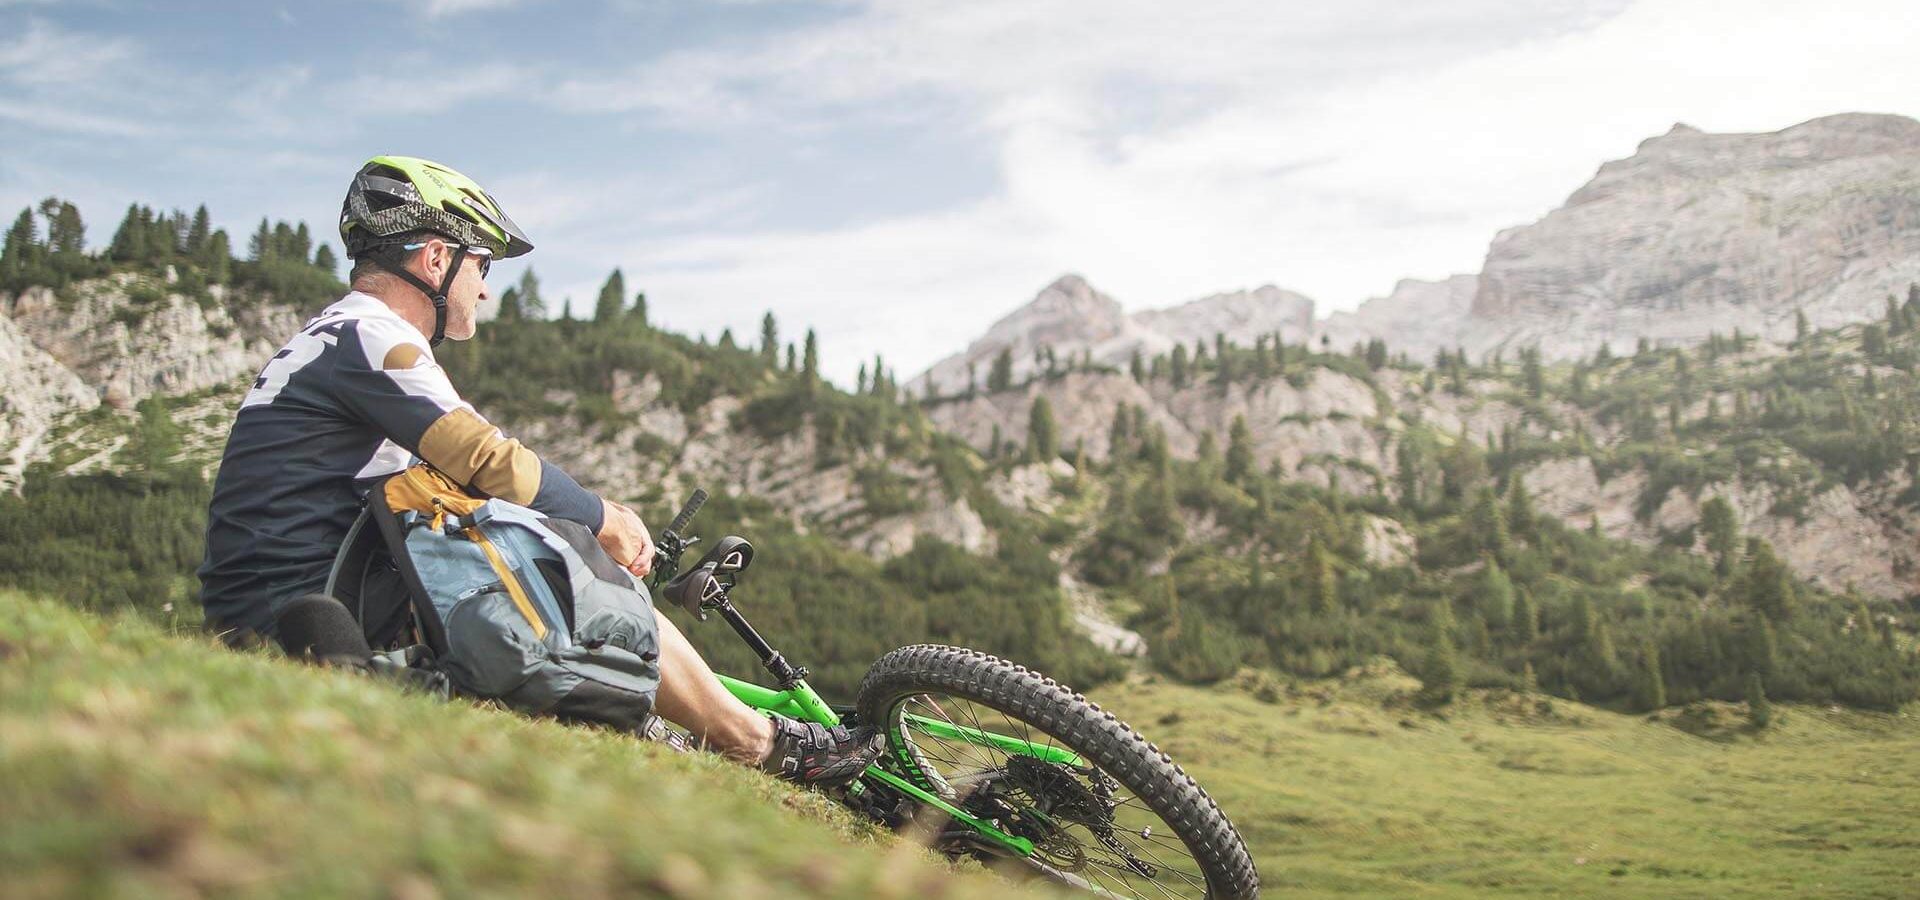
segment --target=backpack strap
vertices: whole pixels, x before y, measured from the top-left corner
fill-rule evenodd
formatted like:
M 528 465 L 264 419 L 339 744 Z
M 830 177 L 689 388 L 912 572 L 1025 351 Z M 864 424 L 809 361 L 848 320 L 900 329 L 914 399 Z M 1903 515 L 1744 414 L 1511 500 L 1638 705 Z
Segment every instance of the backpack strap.
M 374 523 L 405 585 L 421 641 L 438 658 L 445 658 L 449 649 L 444 627 L 407 549 L 406 542 L 408 527 L 400 520 L 400 514 L 414 509 L 397 509 L 392 501 L 397 497 L 408 499 L 403 485 L 395 485 L 395 480 L 405 478 L 423 466 L 417 466 L 377 481 L 368 494 L 365 516 Z

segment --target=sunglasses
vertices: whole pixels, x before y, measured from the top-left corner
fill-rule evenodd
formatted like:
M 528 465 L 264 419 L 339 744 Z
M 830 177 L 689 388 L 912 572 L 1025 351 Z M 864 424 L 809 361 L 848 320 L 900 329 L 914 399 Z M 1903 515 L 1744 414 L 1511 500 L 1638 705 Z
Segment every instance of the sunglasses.
M 461 244 L 449 241 L 444 241 L 448 247 L 465 247 L 469 257 L 477 260 L 480 272 L 483 279 L 489 274 L 493 255 L 492 251 L 483 246 L 468 244 Z M 412 251 L 427 247 L 429 242 L 417 242 L 402 245 L 403 250 Z

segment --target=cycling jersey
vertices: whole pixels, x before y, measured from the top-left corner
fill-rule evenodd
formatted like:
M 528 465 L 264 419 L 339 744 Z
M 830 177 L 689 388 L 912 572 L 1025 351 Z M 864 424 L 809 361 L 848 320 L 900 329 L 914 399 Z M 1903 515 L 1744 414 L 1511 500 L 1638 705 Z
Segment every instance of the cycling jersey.
M 603 518 L 602 501 L 562 470 L 506 436 L 462 400 L 436 362 L 427 338 L 378 298 L 354 291 L 313 318 L 267 362 L 240 406 L 228 438 L 210 504 L 201 598 L 209 627 L 232 635 L 251 631 L 271 636 L 273 613 L 287 600 L 323 589 L 334 556 L 373 481 L 402 470 L 417 457 L 478 492 L 599 529 Z

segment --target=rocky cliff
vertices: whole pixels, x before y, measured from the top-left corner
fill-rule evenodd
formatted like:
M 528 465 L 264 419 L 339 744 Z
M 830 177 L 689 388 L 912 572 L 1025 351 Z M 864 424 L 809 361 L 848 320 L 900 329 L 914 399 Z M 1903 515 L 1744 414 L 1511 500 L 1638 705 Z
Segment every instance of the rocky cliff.
M 1796 312 L 1804 312 L 1814 328 L 1858 322 L 1879 315 L 1886 297 L 1920 278 L 1920 122 L 1898 116 L 1849 114 L 1821 118 L 1770 134 L 1708 134 L 1684 125 L 1642 143 L 1633 157 L 1606 163 L 1592 180 L 1539 222 L 1501 232 L 1489 250 L 1464 331 L 1470 350 L 1537 345 L 1550 357 L 1575 357 L 1605 343 L 1627 351 L 1643 336 L 1657 345 L 1685 345 L 1737 328 L 1774 338 L 1792 337 Z
M 1143 424 L 1161 428 L 1174 455 L 1192 458 L 1209 432 L 1220 449 L 1235 417 L 1245 417 L 1256 468 L 1356 494 L 1396 494 L 1401 436 L 1413 425 L 1478 443 L 1508 432 L 1564 446 L 1576 428 L 1602 448 L 1627 442 L 1617 423 L 1559 400 L 1522 398 L 1506 381 L 1470 380 L 1461 394 L 1433 386 L 1421 374 L 1383 368 L 1365 380 L 1325 368 L 1311 368 L 1307 377 L 1175 388 L 1164 379 L 1141 384 L 1124 374 L 1083 372 L 1033 380 L 1012 390 L 935 403 L 927 412 L 934 425 L 983 447 L 996 429 L 1007 442 L 1025 443 L 1032 402 L 1044 396 L 1052 409 L 1063 448 L 1079 447 L 1095 460 L 1107 455 L 1109 427 L 1119 407 L 1138 407 Z M 1689 533 L 1699 522 L 1702 502 L 1715 495 L 1728 499 L 1747 532 L 1767 539 L 1799 574 L 1830 590 L 1857 589 L 1876 596 L 1898 598 L 1920 592 L 1920 517 L 1898 498 L 1910 486 L 1903 473 L 1855 487 L 1817 482 L 1804 502 L 1782 503 L 1784 492 L 1761 472 L 1691 489 L 1672 487 L 1649 503 L 1649 473 L 1637 467 L 1605 473 L 1587 456 L 1550 456 L 1527 465 L 1519 472 L 1541 511 L 1581 528 L 1595 522 L 1605 535 L 1649 546 Z M 1742 364 L 1764 368 L 1775 352 L 1749 351 Z M 1809 465 L 1808 461 L 1787 451 L 1779 464 Z
M 1311 340 L 1340 351 L 1375 338 L 1384 340 L 1393 352 L 1404 352 L 1414 360 L 1430 360 L 1438 349 L 1450 349 L 1471 343 L 1469 314 L 1479 287 L 1479 276 L 1465 273 L 1438 282 L 1404 278 L 1387 297 L 1370 299 L 1353 311 L 1338 311 L 1313 325 Z
M 1122 366 L 1135 347 L 1150 356 L 1178 342 L 1211 341 L 1218 332 L 1246 345 L 1261 333 L 1343 349 L 1376 337 L 1417 359 L 1457 345 L 1476 355 L 1537 345 L 1550 360 L 1579 357 L 1606 342 L 1615 353 L 1632 350 L 1643 337 L 1656 346 L 1689 345 L 1736 330 L 1773 339 L 1791 338 L 1799 312 L 1816 328 L 1863 322 L 1880 314 L 1886 297 L 1920 280 L 1920 121 L 1892 115 L 1841 114 L 1762 134 L 1709 134 L 1683 124 L 1641 143 L 1632 157 L 1607 162 L 1559 208 L 1538 221 L 1496 234 L 1480 271 L 1437 281 L 1402 280 L 1391 294 L 1315 321 L 1310 297 L 1272 287 L 1214 295 L 1173 308 L 1127 314 L 1078 276 L 1065 276 L 961 352 L 929 370 L 936 386 L 963 386 L 969 361 L 981 376 L 1000 348 L 1014 349 L 1016 380 L 1032 369 L 1031 350 L 1051 343 L 1062 360 L 1092 351 L 1096 362 Z
M 1273 286 L 1215 294 L 1171 308 L 1126 313 L 1118 301 L 1094 288 L 1083 277 L 1069 273 L 1041 290 L 1032 301 L 1001 318 L 963 351 L 935 363 L 908 385 L 918 393 L 956 394 L 965 390 L 970 374 L 976 385 L 984 384 L 995 357 L 1003 351 L 1011 352 L 1015 382 L 1045 368 L 1035 355 L 1049 349 L 1061 365 L 1090 356 L 1096 364 L 1125 367 L 1136 351 L 1147 357 L 1169 352 L 1177 344 L 1208 343 L 1223 334 L 1230 340 L 1249 345 L 1259 336 L 1277 333 L 1293 343 L 1306 340 L 1313 325 L 1314 301 L 1302 295 Z
M 163 279 L 129 274 L 79 283 L 59 292 L 43 287 L 30 288 L 15 296 L 0 296 L 0 454 L 0 489 L 12 489 L 27 466 L 49 455 L 48 434 L 65 416 L 105 404 L 123 412 L 150 395 L 174 396 L 238 384 L 251 374 L 303 320 L 300 312 L 266 299 L 236 296 L 222 286 L 210 287 L 203 298 L 188 297 Z

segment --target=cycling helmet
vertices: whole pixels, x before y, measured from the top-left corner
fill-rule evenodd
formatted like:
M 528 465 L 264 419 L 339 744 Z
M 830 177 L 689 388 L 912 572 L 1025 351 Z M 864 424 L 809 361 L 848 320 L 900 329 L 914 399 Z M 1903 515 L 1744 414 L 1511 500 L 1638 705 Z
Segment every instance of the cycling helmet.
M 372 260 L 420 289 L 436 307 L 436 326 L 430 343 L 437 346 L 444 338 L 446 295 L 471 245 L 483 248 L 497 258 L 511 258 L 531 252 L 533 244 L 487 192 L 460 172 L 428 160 L 399 156 L 376 156 L 358 171 L 343 203 L 339 232 L 348 258 Z M 460 245 L 443 284 L 436 289 L 405 269 L 394 252 L 407 236 L 422 231 L 437 233 Z

